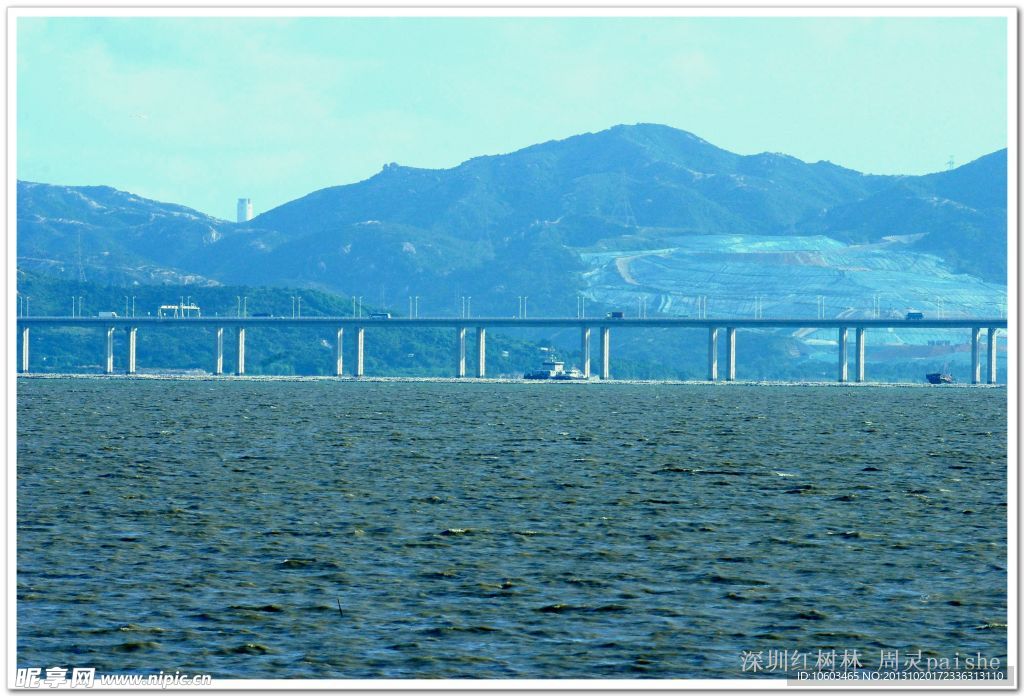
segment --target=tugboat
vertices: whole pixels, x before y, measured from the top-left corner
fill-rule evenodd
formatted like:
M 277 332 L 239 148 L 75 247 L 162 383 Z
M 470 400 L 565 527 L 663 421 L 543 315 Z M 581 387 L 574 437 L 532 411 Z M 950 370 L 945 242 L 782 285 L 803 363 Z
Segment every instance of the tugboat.
M 567 371 L 565 370 L 563 361 L 550 359 L 543 362 L 540 369 L 531 371 L 523 375 L 525 379 L 577 380 L 587 379 L 579 369 L 574 367 Z
M 932 384 L 951 384 L 955 381 L 951 374 L 935 372 L 937 373 L 930 373 L 926 374 L 926 379 Z

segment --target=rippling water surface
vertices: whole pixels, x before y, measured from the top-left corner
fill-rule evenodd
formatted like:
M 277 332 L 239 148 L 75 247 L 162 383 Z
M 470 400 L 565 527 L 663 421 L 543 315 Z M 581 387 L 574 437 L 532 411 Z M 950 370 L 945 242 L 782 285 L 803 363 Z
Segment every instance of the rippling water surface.
M 18 383 L 18 666 L 84 666 L 112 672 L 205 671 L 217 678 L 740 678 L 740 651 L 857 649 L 877 660 L 879 649 L 922 650 L 924 656 L 1006 655 L 1006 390 L 986 389 L 587 384 L 475 384 L 24 379 Z

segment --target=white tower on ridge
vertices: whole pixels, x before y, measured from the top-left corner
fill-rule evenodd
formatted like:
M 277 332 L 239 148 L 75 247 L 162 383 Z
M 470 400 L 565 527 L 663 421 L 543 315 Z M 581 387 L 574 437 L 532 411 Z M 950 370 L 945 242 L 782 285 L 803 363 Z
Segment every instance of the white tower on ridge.
M 237 222 L 247 222 L 253 218 L 253 208 L 251 199 L 247 198 L 239 198 L 237 204 Z

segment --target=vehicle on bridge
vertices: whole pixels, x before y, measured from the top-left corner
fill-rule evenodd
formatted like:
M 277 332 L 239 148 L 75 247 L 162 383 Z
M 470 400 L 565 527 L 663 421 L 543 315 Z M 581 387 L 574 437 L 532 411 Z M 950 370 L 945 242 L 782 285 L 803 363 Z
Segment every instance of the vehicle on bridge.
M 391 319 L 392 317 L 391 313 L 387 312 L 379 312 L 375 313 L 371 313 L 368 315 L 370 319 Z
M 905 320 L 924 320 L 924 313 L 919 311 L 910 311 L 906 313 Z
M 620 319 L 624 318 L 624 311 L 611 311 L 606 314 L 606 318 L 613 319 Z

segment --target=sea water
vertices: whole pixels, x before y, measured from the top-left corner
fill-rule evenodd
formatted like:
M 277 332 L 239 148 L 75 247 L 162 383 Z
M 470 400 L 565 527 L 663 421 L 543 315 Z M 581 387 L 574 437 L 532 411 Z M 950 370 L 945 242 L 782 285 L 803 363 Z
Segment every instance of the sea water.
M 1005 389 L 535 383 L 525 384 L 323 381 L 21 379 L 17 391 L 17 666 L 94 667 L 101 672 L 203 672 L 218 678 L 737 678 L 786 676 L 778 671 L 744 669 L 743 655 L 781 651 L 858 651 L 864 663 L 877 663 L 884 650 L 946 658 L 978 653 L 1005 661 L 1007 649 L 1007 397 Z

